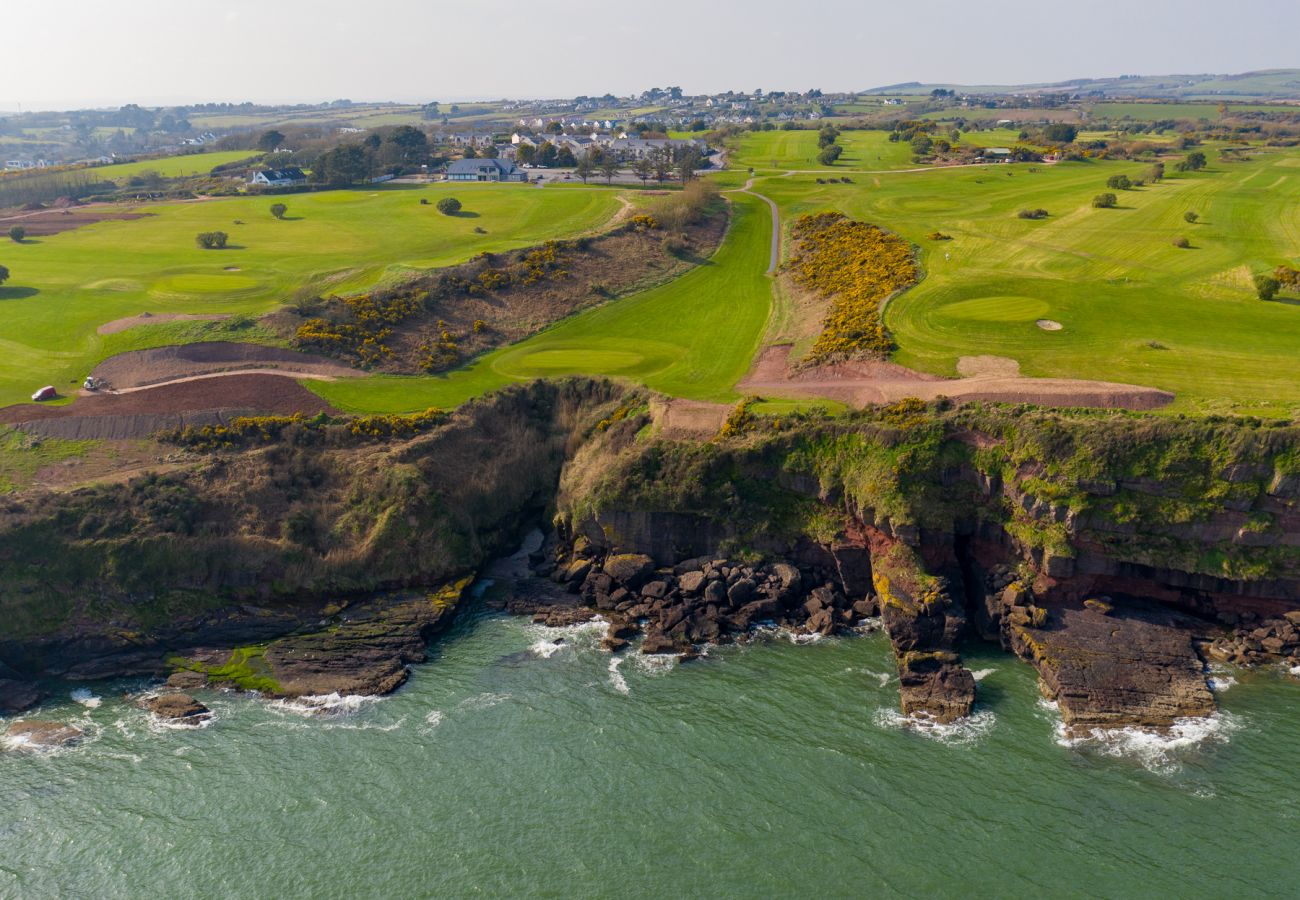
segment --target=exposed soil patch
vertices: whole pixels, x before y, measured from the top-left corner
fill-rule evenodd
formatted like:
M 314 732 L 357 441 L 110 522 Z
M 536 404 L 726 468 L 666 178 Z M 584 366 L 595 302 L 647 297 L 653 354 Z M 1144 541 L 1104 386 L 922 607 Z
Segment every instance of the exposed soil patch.
M 115 204 L 88 204 L 90 205 L 29 211 L 5 210 L 0 214 L 0 230 L 6 231 L 14 225 L 22 225 L 28 238 L 48 236 L 71 230 L 102 221 L 140 219 L 153 213 L 135 211 L 132 207 Z
M 189 425 L 224 423 L 239 415 L 302 413 L 306 415 L 333 411 L 325 401 L 285 375 L 239 373 L 180 382 L 122 394 L 98 394 L 80 397 L 70 405 L 57 407 L 22 404 L 0 409 L 0 424 L 16 425 L 29 433 L 68 439 L 125 439 L 145 437 L 161 429 Z
M 139 326 L 163 323 L 173 321 L 217 321 L 230 318 L 230 314 L 206 314 L 154 313 L 144 312 L 136 316 L 127 317 L 111 321 L 97 327 L 96 332 L 101 335 L 107 335 L 121 332 Z
M 1041 329 L 1047 331 L 1059 331 L 1063 329 L 1062 324 L 1056 321 L 1048 319 L 1040 319 L 1036 321 L 1036 325 Z
M 91 373 L 97 378 L 106 380 L 116 392 L 188 378 L 245 370 L 257 370 L 265 375 L 269 369 L 296 376 L 332 378 L 358 376 L 360 372 L 332 359 L 287 349 L 235 342 L 201 342 L 126 352 L 110 358 L 99 364 Z
M 709 438 L 718 433 L 732 408 L 727 405 L 676 398 L 652 404 L 652 412 L 659 427 L 661 436 L 670 439 L 696 439 Z
M 827 398 L 855 406 L 890 403 L 909 397 L 930 400 L 943 396 L 959 401 L 1027 403 L 1049 406 L 1121 408 L 1143 410 L 1162 407 L 1173 401 L 1173 394 L 1150 387 L 1100 381 L 1053 378 L 1034 378 L 1012 373 L 1007 363 L 1015 365 L 1013 360 L 990 363 L 999 357 L 968 357 L 963 377 L 953 379 L 917 372 L 889 361 L 861 360 L 794 370 L 789 361 L 790 345 L 777 345 L 763 349 L 747 377 L 736 386 L 743 392 L 777 396 Z

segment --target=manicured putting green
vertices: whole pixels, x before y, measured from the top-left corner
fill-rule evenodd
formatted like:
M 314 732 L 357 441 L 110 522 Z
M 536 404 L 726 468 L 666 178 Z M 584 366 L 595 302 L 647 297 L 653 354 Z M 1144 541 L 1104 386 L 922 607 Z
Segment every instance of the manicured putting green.
M 949 305 L 945 311 L 948 316 L 958 319 L 986 322 L 1020 322 L 1033 321 L 1046 316 L 1049 310 L 1048 303 L 1030 297 L 1016 296 L 1000 296 L 998 297 L 983 297 L 962 301 Z

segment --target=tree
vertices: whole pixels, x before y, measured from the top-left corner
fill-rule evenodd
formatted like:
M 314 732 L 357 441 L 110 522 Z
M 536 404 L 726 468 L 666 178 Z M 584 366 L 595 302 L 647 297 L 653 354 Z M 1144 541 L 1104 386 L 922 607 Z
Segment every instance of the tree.
M 1132 184 L 1128 176 L 1121 174 L 1109 176 L 1107 183 L 1107 187 L 1114 189 L 1127 190 L 1131 188 Z
M 921 133 L 913 137 L 910 142 L 913 153 L 918 156 L 925 156 L 931 152 L 933 145 L 933 141 L 928 135 Z
M 669 176 L 672 170 L 671 156 L 665 148 L 661 148 L 652 154 L 652 165 L 654 176 L 661 185 Z
M 1253 277 L 1253 282 L 1257 295 L 1260 300 L 1269 301 L 1275 297 L 1280 288 L 1280 284 L 1277 279 L 1269 275 L 1258 274 Z
M 20 243 L 24 240 L 26 233 L 25 228 L 20 225 L 14 225 L 9 230 L 8 234 L 12 241 L 16 243 Z
M 619 169 L 619 164 L 613 153 L 605 153 L 600 160 L 599 167 L 601 174 L 605 176 L 608 184 L 612 184 L 612 179 L 617 173 Z
M 1188 171 L 1196 171 L 1206 166 L 1206 157 L 1204 153 L 1200 151 L 1194 151 L 1186 156 L 1184 162 Z
M 345 186 L 363 181 L 369 174 L 369 158 L 365 147 L 359 144 L 345 144 L 334 148 L 318 157 L 312 168 L 312 178 L 314 182 L 337 186 Z
M 10 270 L 6 267 L 0 264 L 0 285 L 1 285 L 10 278 Z
M 482 150 L 481 155 L 485 158 L 497 158 L 499 155 L 499 151 L 495 145 L 490 145 Z
M 556 166 L 558 159 L 558 151 L 554 144 L 548 141 L 544 141 L 538 148 L 536 152 L 536 164 L 542 166 L 549 167 Z
M 462 202 L 453 197 L 444 197 L 437 202 L 436 206 L 439 211 L 445 215 L 450 216 L 456 215 L 462 208 Z
M 536 157 L 537 151 L 534 145 L 523 143 L 518 146 L 516 160 L 521 165 L 529 165 L 533 164 Z
M 643 157 L 636 160 L 632 166 L 632 170 L 637 177 L 642 181 L 644 188 L 649 178 L 654 174 L 654 166 L 652 161 L 647 158 Z
M 1154 183 L 1158 183 L 1163 179 L 1165 170 L 1164 164 L 1160 162 L 1156 162 L 1151 167 L 1148 173 L 1148 180 Z
M 1065 144 L 1073 143 L 1077 136 L 1077 129 L 1072 125 L 1064 123 L 1054 123 L 1049 125 L 1044 129 L 1043 136 L 1046 143 Z
M 818 161 L 824 166 L 833 166 L 840 156 L 842 152 L 842 148 L 838 145 L 831 145 L 822 149 L 818 156 Z
M 271 152 L 275 150 L 283 144 L 285 140 L 285 136 L 280 132 L 276 130 L 269 130 L 262 133 L 257 140 L 257 148 L 264 152 Z
M 1117 204 L 1117 196 L 1113 193 L 1103 193 L 1095 196 L 1092 202 L 1093 208 L 1115 208 Z
M 468 145 L 464 148 L 463 155 L 462 153 L 464 159 L 471 159 L 478 158 L 478 153 L 472 145 Z
M 390 158 L 395 157 L 397 162 L 403 165 L 410 165 L 417 164 L 428 155 L 428 142 L 427 137 L 423 131 L 410 125 L 403 125 L 398 127 L 388 136 L 387 141 L 391 149 Z
M 1183 217 L 1186 222 L 1190 224 L 1195 224 L 1199 218 L 1199 214 L 1194 211 L 1186 211 Z
M 567 145 L 560 147 L 555 156 L 554 161 L 554 165 L 558 167 L 571 168 L 577 166 L 577 160 L 571 148 Z
M 196 242 L 199 247 L 203 249 L 224 249 L 227 245 L 228 237 L 227 233 L 220 231 L 200 232 L 196 237 Z
M 270 210 L 271 214 L 277 219 L 283 219 L 287 211 L 287 205 L 283 203 L 276 203 L 271 205 Z
M 592 153 L 589 151 L 576 161 L 575 172 L 582 180 L 584 185 L 596 169 L 596 164 Z
M 700 166 L 700 156 L 695 150 L 689 150 L 683 154 L 677 165 L 677 170 L 680 180 L 684 185 L 694 177 L 696 169 Z

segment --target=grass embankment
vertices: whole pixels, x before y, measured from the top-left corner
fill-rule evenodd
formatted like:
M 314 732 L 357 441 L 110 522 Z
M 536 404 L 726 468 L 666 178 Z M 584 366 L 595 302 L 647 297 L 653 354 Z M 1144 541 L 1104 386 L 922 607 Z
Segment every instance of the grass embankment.
M 1178 175 L 1119 195 L 1119 209 L 1092 209 L 1091 201 L 1113 174 L 1143 175 L 1148 164 L 1119 161 L 949 169 L 859 178 L 854 183 L 817 185 L 812 175 L 761 179 L 756 189 L 776 199 L 787 222 L 804 213 L 831 209 L 894 230 L 919 245 L 926 279 L 888 305 L 885 321 L 899 347 L 896 360 L 922 370 L 951 376 L 960 356 L 990 354 L 1015 358 L 1027 375 L 1101 379 L 1155 386 L 1178 394 L 1172 410 L 1300 415 L 1300 384 L 1292 375 L 1300 349 L 1300 303 L 1291 295 L 1270 303 L 1257 300 L 1250 275 L 1300 258 L 1300 228 L 1292 214 L 1300 197 L 1300 153 L 1254 150 L 1251 161 L 1213 164 L 1205 171 Z M 1051 214 L 1043 220 L 1018 219 L 1018 210 L 1042 208 Z M 1062 330 L 1046 331 L 1035 324 L 1040 318 L 1060 322 Z M 936 229 L 954 237 L 948 242 L 927 239 Z M 1173 246 L 1179 235 L 1190 239 L 1190 250 Z M 1188 210 L 1200 214 L 1196 225 L 1183 221 Z
M 130 221 L 108 221 L 18 244 L 0 242 L 0 261 L 11 270 L 11 278 L 0 290 L 0 406 L 24 401 L 40 386 L 52 383 L 66 393 L 103 357 L 124 350 L 224 335 L 221 326 L 186 324 L 148 326 L 104 337 L 95 332 L 99 325 L 143 312 L 260 314 L 280 306 L 302 287 L 338 294 L 363 289 L 419 269 L 455 264 L 483 251 L 503 251 L 597 230 L 620 209 L 615 191 L 595 189 L 539 190 L 521 185 L 470 185 L 358 189 L 274 197 L 252 197 L 140 207 L 154 215 Z M 194 235 L 215 229 L 230 234 L 230 248 L 219 251 L 197 249 Z M 452 193 L 464 202 L 464 211 L 456 217 L 437 213 L 436 200 Z M 290 207 L 285 221 L 275 220 L 268 210 L 274 201 Z
M 771 284 L 766 274 L 772 219 L 759 199 L 733 194 L 733 220 L 723 244 L 707 262 L 668 284 L 586 311 L 518 344 L 488 354 L 470 366 L 442 377 L 375 377 L 308 385 L 331 403 L 350 411 L 401 412 L 436 406 L 447 408 L 511 382 L 547 376 L 586 374 L 626 378 L 671 395 L 709 401 L 734 401 L 733 385 L 747 372 L 758 346 L 771 306 Z

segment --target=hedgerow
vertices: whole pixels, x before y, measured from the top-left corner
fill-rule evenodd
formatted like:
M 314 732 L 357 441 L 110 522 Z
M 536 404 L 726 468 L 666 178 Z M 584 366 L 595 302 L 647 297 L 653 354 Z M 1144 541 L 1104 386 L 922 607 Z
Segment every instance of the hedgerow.
M 791 229 L 796 251 L 787 266 L 797 284 L 831 300 L 831 305 L 808 359 L 813 362 L 865 353 L 884 354 L 894 348 L 880 314 L 880 304 L 895 293 L 916 283 L 920 275 L 911 244 L 894 234 L 876 226 L 850 219 L 839 213 L 828 212 L 800 217 Z

